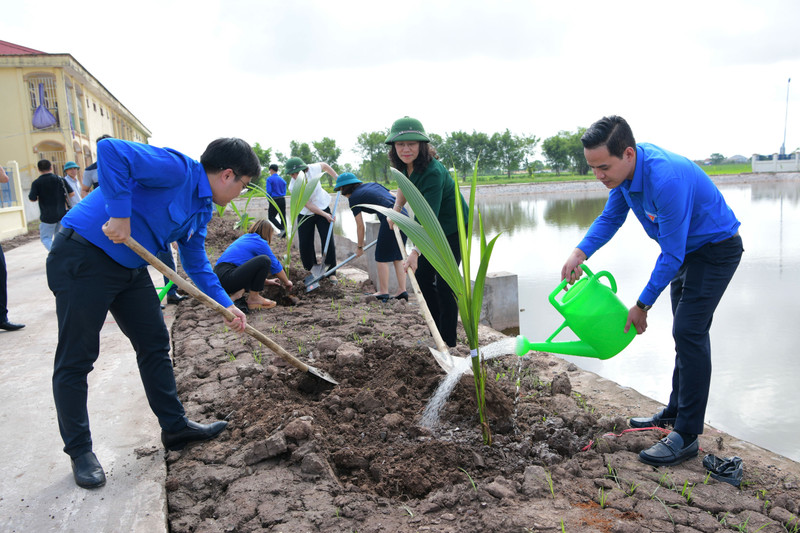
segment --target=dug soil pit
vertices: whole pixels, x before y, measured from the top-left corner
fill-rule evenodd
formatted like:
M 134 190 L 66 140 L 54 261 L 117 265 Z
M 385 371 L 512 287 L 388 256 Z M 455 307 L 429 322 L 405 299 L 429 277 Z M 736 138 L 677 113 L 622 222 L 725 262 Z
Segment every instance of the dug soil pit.
M 420 416 L 445 375 L 428 351 L 433 342 L 415 302 L 392 300 L 384 304 L 364 294 L 374 287 L 345 280 L 324 280 L 319 288 L 306 294 L 302 281 L 308 275 L 295 252 L 290 275 L 296 287 L 289 296 L 279 287 L 267 287 L 263 295 L 280 302 L 277 308 L 249 313 L 248 322 L 302 361 L 331 374 L 340 384 L 329 390 L 303 392 L 308 376 L 283 361 L 251 337 L 226 331 L 219 316 L 191 299 L 180 303 L 172 330 L 178 391 L 191 420 L 228 419 L 229 427 L 218 439 L 168 454 L 167 489 L 171 532 L 486 532 L 578 531 L 585 532 L 798 531 L 800 493 L 797 464 L 785 460 L 776 464 L 771 455 L 752 446 L 736 447 L 736 439 L 712 431 L 701 436 L 702 455 L 677 467 L 656 469 L 639 462 L 636 454 L 663 436 L 657 430 L 623 433 L 630 415 L 650 414 L 655 404 L 615 387 L 603 388 L 575 366 L 547 354 L 498 357 L 487 362 L 487 404 L 494 443 L 486 447 L 477 422 L 473 377 L 464 374 L 447 400 L 434 429 L 420 427 Z M 721 457 L 742 456 L 746 468 L 741 489 L 710 478 L 700 460 L 708 452 Z M 213 261 L 239 233 L 232 230 L 233 219 L 215 217 L 209 227 L 208 249 Z M 499 333 L 488 331 L 482 346 L 503 338 Z M 277 239 L 272 248 L 280 258 L 286 244 Z M 455 355 L 468 355 L 462 342 Z

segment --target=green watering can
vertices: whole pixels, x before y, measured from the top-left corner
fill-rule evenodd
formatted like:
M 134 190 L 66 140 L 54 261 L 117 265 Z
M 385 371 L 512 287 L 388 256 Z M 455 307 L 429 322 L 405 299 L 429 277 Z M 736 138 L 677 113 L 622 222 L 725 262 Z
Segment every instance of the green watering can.
M 563 280 L 549 296 L 550 302 L 565 319 L 564 323 L 543 343 L 530 343 L 522 334 L 517 337 L 516 354 L 521 357 L 532 350 L 568 355 L 606 359 L 613 357 L 625 348 L 636 335 L 635 327 L 631 326 L 628 333 L 623 333 L 629 311 L 616 295 L 617 286 L 613 277 L 608 271 L 602 271 L 595 275 L 586 265 L 581 265 L 582 270 L 587 274 L 567 289 L 560 302 L 555 297 L 567 288 L 567 279 Z M 565 327 L 569 327 L 580 340 L 576 341 L 554 342 L 553 340 Z M 603 277 L 608 279 L 610 287 L 600 282 Z

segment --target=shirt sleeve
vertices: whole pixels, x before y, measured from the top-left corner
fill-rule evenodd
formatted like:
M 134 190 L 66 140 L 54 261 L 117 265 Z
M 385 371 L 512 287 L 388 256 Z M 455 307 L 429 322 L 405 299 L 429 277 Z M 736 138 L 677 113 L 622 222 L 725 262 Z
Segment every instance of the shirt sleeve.
M 113 139 L 104 139 L 97 144 L 98 164 L 98 177 L 106 202 L 106 212 L 112 218 L 129 218 L 131 214 L 131 190 L 134 180 L 149 188 L 170 188 L 180 185 L 185 176 L 186 161 L 175 152 L 165 149 Z
M 274 254 L 268 242 L 262 238 L 254 238 L 247 244 L 251 248 L 250 252 L 253 257 L 260 255 L 266 255 L 270 261 L 270 274 L 276 274 L 283 270 L 283 266 Z
M 212 269 L 205 249 L 206 227 L 189 239 L 185 237 L 178 241 L 180 253 L 181 262 L 184 269 L 200 290 L 224 307 L 229 307 L 234 304 L 228 295 L 221 286 L 219 279 Z
M 37 201 L 38 199 L 38 188 L 37 186 L 38 182 L 34 181 L 31 186 L 31 188 L 28 197 L 30 201 Z
M 676 275 L 685 258 L 688 237 L 691 219 L 691 209 L 694 201 L 693 196 L 693 189 L 687 184 L 687 180 L 674 178 L 662 181 L 659 190 L 655 192 L 653 202 L 656 207 L 658 224 L 658 241 L 661 251 L 650 278 L 639 299 L 646 305 L 652 305 L 661 293 Z
M 435 171 L 425 175 L 419 181 L 417 186 L 420 192 L 426 200 L 434 213 L 438 218 L 441 207 L 443 192 L 443 178 L 441 174 Z M 432 161 L 429 166 L 433 164 Z
M 628 215 L 629 207 L 621 191 L 613 189 L 610 193 L 603 211 L 595 220 L 587 232 L 583 240 L 578 244 L 577 248 L 584 252 L 587 258 L 590 257 L 613 237 L 625 221 Z
M 82 185 L 87 187 L 91 187 L 93 183 L 93 175 L 96 173 L 96 169 L 86 169 L 82 178 Z
M 273 275 L 280 273 L 283 269 L 282 263 L 280 261 L 274 254 L 268 244 L 264 253 L 270 258 L 270 273 Z

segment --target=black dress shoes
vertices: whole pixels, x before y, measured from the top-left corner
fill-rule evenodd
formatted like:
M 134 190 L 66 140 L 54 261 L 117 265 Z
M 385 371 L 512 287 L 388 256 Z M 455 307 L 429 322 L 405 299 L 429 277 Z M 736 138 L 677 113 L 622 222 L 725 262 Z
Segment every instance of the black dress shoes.
M 6 321 L 0 322 L 0 329 L 1 329 L 9 331 L 15 331 L 23 328 L 26 326 L 23 324 L 19 324 L 13 323 L 7 320 Z
M 186 299 L 187 299 L 187 296 L 183 296 L 176 293 L 171 293 L 173 294 L 168 294 L 166 299 L 168 304 L 177 304 Z
M 629 425 L 633 428 L 638 428 L 659 427 L 663 428 L 667 426 L 674 426 L 677 418 L 673 417 L 665 416 L 664 409 L 651 417 L 643 417 L 631 418 L 629 421 Z
M 106 478 L 103 469 L 98 460 L 93 452 L 87 452 L 82 455 L 71 460 L 74 478 L 77 485 L 83 488 L 89 489 L 102 487 L 106 482 Z
M 399 300 L 403 300 L 408 301 L 409 296 L 407 291 L 405 291 L 393 297 L 396 299 Z
M 641 462 L 654 466 L 674 466 L 698 455 L 699 447 L 699 439 L 695 438 L 691 443 L 685 444 L 682 438 L 678 433 L 673 431 L 666 437 L 662 439 L 653 446 L 640 452 L 639 457 Z
M 161 438 L 164 447 L 168 450 L 174 451 L 181 450 L 189 444 L 205 441 L 212 439 L 219 435 L 229 423 L 225 421 L 219 421 L 205 425 L 197 423 L 189 420 L 187 426 L 178 432 L 170 433 L 162 431 Z

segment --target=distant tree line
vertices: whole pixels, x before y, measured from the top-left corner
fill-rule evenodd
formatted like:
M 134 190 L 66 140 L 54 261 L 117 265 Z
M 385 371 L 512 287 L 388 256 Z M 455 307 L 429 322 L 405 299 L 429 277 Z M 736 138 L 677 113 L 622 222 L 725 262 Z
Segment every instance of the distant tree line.
M 507 129 L 503 132 L 490 134 L 473 130 L 472 134 L 462 131 L 446 133 L 444 137 L 437 134 L 429 135 L 441 161 L 465 180 L 471 175 L 477 161 L 480 174 L 504 174 L 509 177 L 514 173 L 523 171 L 531 175 L 548 167 L 557 173 L 568 172 L 585 175 L 590 171 L 584 157 L 580 136 L 585 132 L 585 128 L 579 128 L 573 133 L 563 131 L 543 141 L 534 135 L 517 135 Z M 277 163 L 282 166 L 289 157 L 299 157 L 308 162 L 323 161 L 329 164 L 338 172 L 348 171 L 357 174 L 363 181 L 378 181 L 389 182 L 388 146 L 384 144 L 389 130 L 362 132 L 357 138 L 355 151 L 362 159 L 358 167 L 348 164 L 340 165 L 338 160 L 342 153 L 335 140 L 327 137 L 309 144 L 291 140 L 289 155 L 255 144 L 254 149 L 265 169 L 262 179 L 267 175 L 266 167 L 271 163 Z M 541 149 L 545 162 L 535 159 L 537 147 Z M 329 177 L 329 185 L 334 185 Z

